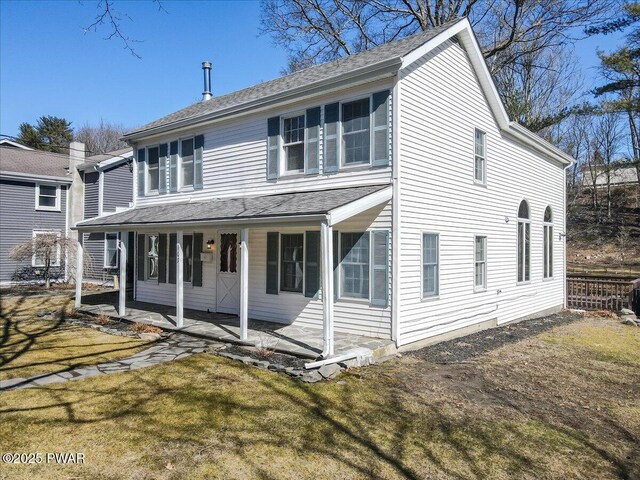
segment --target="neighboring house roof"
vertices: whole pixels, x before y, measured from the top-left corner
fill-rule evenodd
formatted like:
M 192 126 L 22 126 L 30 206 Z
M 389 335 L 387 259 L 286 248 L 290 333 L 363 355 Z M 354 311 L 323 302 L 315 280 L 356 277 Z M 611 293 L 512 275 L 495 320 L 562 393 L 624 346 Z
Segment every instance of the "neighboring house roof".
M 168 204 L 140 207 L 84 221 L 77 224 L 79 230 L 98 229 L 113 226 L 179 224 L 211 223 L 229 221 L 241 221 L 288 217 L 304 217 L 325 215 L 334 210 L 380 192 L 388 191 L 390 199 L 391 186 L 387 185 L 371 185 L 365 186 L 317 191 L 222 199 L 184 203 Z
M 131 147 L 127 147 L 102 154 L 94 155 L 86 158 L 86 162 L 78 166 L 78 169 L 82 171 L 89 169 L 102 170 L 114 166 L 131 159 L 133 155 L 133 151 Z
M 0 139 L 0 146 L 5 146 L 13 148 L 17 148 L 27 150 L 33 150 L 33 149 L 27 146 L 21 144 L 15 141 L 14 141 L 7 139 Z
M 69 156 L 55 153 L 36 150 L 26 150 L 12 147 L 0 146 L 0 173 L 4 176 L 9 175 L 19 177 L 25 177 L 33 179 L 46 179 L 59 180 L 71 182 L 68 172 L 69 162 Z
M 125 134 L 125 139 L 137 133 L 160 127 L 171 125 L 181 120 L 196 119 L 206 115 L 221 112 L 256 101 L 264 100 L 269 97 L 297 91 L 313 85 L 347 76 L 363 70 L 369 70 L 372 65 L 385 65 L 390 62 L 396 65 L 396 70 L 400 65 L 402 58 L 459 21 L 457 20 L 425 32 L 421 32 L 402 39 L 384 44 L 359 53 L 326 63 L 310 67 L 291 74 L 244 89 L 196 103 Z

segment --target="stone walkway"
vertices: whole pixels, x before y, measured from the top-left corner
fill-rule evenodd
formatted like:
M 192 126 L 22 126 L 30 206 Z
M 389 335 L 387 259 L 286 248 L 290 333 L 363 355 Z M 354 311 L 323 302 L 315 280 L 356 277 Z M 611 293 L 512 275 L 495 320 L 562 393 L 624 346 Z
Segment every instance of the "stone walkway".
M 34 387 L 73 380 L 80 380 L 99 375 L 128 371 L 147 367 L 186 357 L 196 353 L 202 353 L 212 348 L 223 347 L 222 343 L 201 339 L 195 339 L 189 336 L 180 334 L 175 334 L 164 340 L 159 341 L 153 346 L 128 357 L 110 362 L 55 373 L 45 374 L 28 378 L 17 378 L 6 380 L 0 380 L 0 391 Z

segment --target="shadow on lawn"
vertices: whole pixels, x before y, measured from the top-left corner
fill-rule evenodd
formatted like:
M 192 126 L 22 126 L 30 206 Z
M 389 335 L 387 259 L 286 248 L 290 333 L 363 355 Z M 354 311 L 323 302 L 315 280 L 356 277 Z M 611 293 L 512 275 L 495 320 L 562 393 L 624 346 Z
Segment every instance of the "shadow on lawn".
M 191 359 L 148 370 L 133 371 L 102 387 L 101 381 L 69 382 L 50 388 L 39 389 L 38 406 L 0 409 L 0 415 L 41 412 L 39 417 L 30 416 L 30 423 L 45 425 L 49 428 L 89 425 L 92 430 L 100 423 L 126 422 L 132 445 L 145 445 L 153 438 L 145 455 L 158 456 L 158 468 L 171 461 L 178 468 L 193 468 L 196 462 L 217 462 L 221 455 L 230 457 L 242 471 L 250 470 L 250 477 L 279 478 L 260 455 L 253 455 L 257 450 L 277 446 L 290 460 L 289 468 L 306 468 L 302 462 L 310 457 L 326 459 L 332 466 L 329 472 L 317 471 L 315 476 L 322 477 L 341 472 L 353 472 L 365 477 L 392 476 L 411 479 L 440 475 L 456 479 L 485 478 L 496 474 L 495 463 L 512 476 L 532 478 L 551 475 L 540 464 L 535 454 L 546 452 L 551 455 L 558 446 L 566 463 L 572 458 L 566 451 L 579 447 L 614 467 L 617 477 L 629 479 L 638 474 L 637 465 L 599 445 L 580 427 L 592 422 L 605 422 L 605 414 L 594 416 L 592 412 L 571 412 L 573 426 L 566 419 L 549 418 L 548 410 L 554 407 L 552 399 L 532 410 L 517 396 L 501 393 L 495 384 L 485 388 L 496 404 L 508 405 L 515 411 L 507 412 L 504 419 L 517 419 L 502 425 L 500 417 L 489 420 L 479 412 L 480 421 L 467 413 L 452 414 L 453 403 L 429 400 L 429 392 L 409 388 L 397 372 L 354 375 L 342 386 L 332 383 L 309 385 L 282 376 L 223 361 L 220 368 L 205 370 L 207 363 Z M 607 416 L 609 438 L 625 437 L 631 445 L 638 440 L 628 429 Z M 550 435 L 534 435 L 518 427 L 518 422 L 541 422 Z M 191 383 L 188 379 L 205 375 L 210 378 Z M 580 474 L 587 474 L 590 467 L 581 466 Z M 386 388 L 377 388 L 381 380 Z

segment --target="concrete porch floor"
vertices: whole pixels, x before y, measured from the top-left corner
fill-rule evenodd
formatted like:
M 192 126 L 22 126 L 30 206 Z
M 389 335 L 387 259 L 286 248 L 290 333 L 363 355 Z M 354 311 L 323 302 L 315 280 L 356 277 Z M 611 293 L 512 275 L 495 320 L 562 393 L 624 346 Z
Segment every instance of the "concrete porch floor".
M 184 309 L 183 328 L 176 327 L 174 307 L 130 300 L 126 301 L 126 314 L 123 318 L 118 316 L 118 292 L 110 292 L 83 296 L 80 311 L 96 315 L 104 314 L 127 321 L 149 324 L 170 331 L 179 331 L 185 334 L 219 341 L 256 346 L 311 359 L 318 359 L 323 349 L 323 330 L 293 324 L 289 325 L 250 319 L 248 327 L 249 341 L 241 342 L 239 319 L 236 315 L 217 313 L 210 313 L 194 310 Z M 335 357 L 356 349 L 369 349 L 373 358 L 389 355 L 395 352 L 395 346 L 391 340 L 335 332 L 334 343 Z

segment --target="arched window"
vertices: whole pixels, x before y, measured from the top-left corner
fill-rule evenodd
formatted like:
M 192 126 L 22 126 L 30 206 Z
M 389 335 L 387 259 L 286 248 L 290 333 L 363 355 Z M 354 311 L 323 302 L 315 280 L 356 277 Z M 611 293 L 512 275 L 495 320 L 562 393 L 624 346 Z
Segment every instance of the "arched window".
M 551 209 L 548 205 L 544 212 L 543 225 L 544 234 L 543 237 L 543 245 L 544 253 L 543 257 L 544 267 L 544 278 L 549 278 L 553 277 L 553 218 Z
M 530 280 L 530 248 L 531 226 L 529 215 L 529 208 L 528 203 L 523 199 L 518 208 L 517 237 L 517 253 L 518 271 L 517 278 L 518 282 L 526 282 Z

